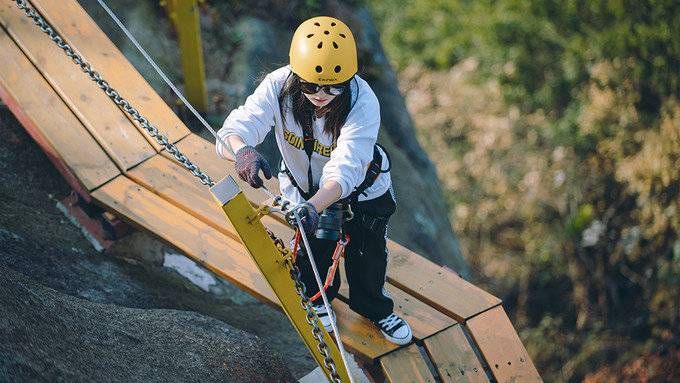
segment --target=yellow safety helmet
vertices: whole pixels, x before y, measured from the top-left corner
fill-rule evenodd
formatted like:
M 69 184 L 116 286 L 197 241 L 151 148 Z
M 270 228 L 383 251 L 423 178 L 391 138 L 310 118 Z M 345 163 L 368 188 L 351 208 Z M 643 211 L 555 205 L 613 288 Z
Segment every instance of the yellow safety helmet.
M 352 32 L 346 24 L 335 18 L 324 16 L 319 16 L 304 21 L 296 30 L 292 39 L 289 54 L 292 71 L 306 81 L 318 84 L 337 84 L 345 82 L 354 76 L 358 69 L 356 44 Z

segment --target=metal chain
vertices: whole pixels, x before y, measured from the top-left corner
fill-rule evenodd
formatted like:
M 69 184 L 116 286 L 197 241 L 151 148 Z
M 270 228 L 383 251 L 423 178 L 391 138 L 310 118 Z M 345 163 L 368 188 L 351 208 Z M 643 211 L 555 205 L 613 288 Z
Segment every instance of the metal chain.
M 215 184 L 213 180 L 187 157 L 173 144 L 145 117 L 115 90 L 107 81 L 103 79 L 100 73 L 91 68 L 91 64 L 80 55 L 56 32 L 48 22 L 44 19 L 32 8 L 27 4 L 26 0 L 15 0 L 19 9 L 23 10 L 26 15 L 33 20 L 35 24 L 57 44 L 73 62 L 97 84 L 113 102 L 140 124 L 146 131 L 153 138 L 171 154 L 179 162 L 195 176 L 199 179 L 202 184 L 212 187 Z
M 148 134 L 160 144 L 205 185 L 214 186 L 214 181 L 197 166 L 190 161 L 174 144 L 170 143 L 167 137 L 161 133 L 124 98 L 96 71 L 92 69 L 91 64 L 76 52 L 35 10 L 28 6 L 26 0 L 15 0 L 19 9 L 23 10 L 26 15 L 64 51 L 66 55 L 102 89 L 109 98 L 126 112 L 146 130 Z M 323 333 L 318 324 L 317 316 L 312 307 L 311 301 L 307 298 L 304 285 L 300 279 L 301 273 L 297 265 L 293 263 L 283 241 L 276 237 L 274 233 L 267 229 L 268 234 L 274 242 L 277 249 L 283 257 L 295 286 L 296 292 L 300 296 L 302 309 L 306 311 L 306 321 L 312 328 L 312 334 L 318 343 L 317 348 L 324 357 L 323 364 L 331 373 L 331 377 L 334 383 L 342 383 L 335 364 L 327 344 L 323 339 Z
M 301 300 L 301 308 L 306 311 L 306 320 L 312 329 L 312 334 L 318 343 L 317 347 L 324 358 L 324 365 L 331 373 L 331 377 L 334 383 L 341 383 L 341 379 L 337 371 L 337 368 L 326 343 L 323 339 L 323 333 L 316 319 L 316 314 L 312 308 L 312 304 L 306 294 L 305 287 L 300 278 L 301 273 L 297 265 L 293 263 L 291 256 L 283 241 L 279 238 L 271 231 L 267 228 L 267 233 L 273 241 L 277 249 L 282 256 L 287 267 L 288 267 L 291 279 L 294 281 L 296 291 Z

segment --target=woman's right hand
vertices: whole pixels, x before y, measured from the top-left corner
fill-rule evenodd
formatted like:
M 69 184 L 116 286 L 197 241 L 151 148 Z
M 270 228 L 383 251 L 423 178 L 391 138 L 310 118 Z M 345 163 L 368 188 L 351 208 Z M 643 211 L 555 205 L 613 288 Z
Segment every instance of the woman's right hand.
M 236 160 L 235 167 L 238 174 L 241 179 L 247 182 L 254 188 L 258 188 L 263 186 L 263 182 L 259 175 L 261 169 L 266 179 L 270 179 L 272 176 L 270 166 L 267 161 L 254 147 L 248 145 L 242 147 L 236 152 L 235 157 Z
M 320 217 L 314 206 L 308 202 L 303 202 L 292 208 L 286 215 L 287 220 L 292 227 L 297 227 L 297 223 L 294 216 L 297 214 L 301 221 L 303 230 L 310 235 L 314 235 L 318 227 Z

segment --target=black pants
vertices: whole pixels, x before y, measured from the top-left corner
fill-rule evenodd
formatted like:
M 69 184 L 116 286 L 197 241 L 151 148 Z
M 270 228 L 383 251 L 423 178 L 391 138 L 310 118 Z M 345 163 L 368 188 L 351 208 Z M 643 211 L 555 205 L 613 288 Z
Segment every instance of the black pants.
M 387 223 L 396 208 L 395 200 L 389 190 L 378 198 L 357 202 L 352 208 L 355 217 L 342 227 L 350 235 L 350 241 L 345 250 L 345 267 L 349 290 L 350 309 L 373 321 L 378 321 L 393 312 L 393 300 L 382 292 L 386 276 L 387 254 L 385 234 Z M 311 247 L 322 282 L 324 282 L 329 268 L 332 262 L 332 255 L 337 242 L 309 237 Z M 304 245 L 300 244 L 297 261 L 302 275 L 302 280 L 306 287 L 307 296 L 311 297 L 319 291 L 311 266 L 304 250 Z M 341 284 L 339 271 L 325 293 L 330 301 L 336 297 Z M 321 304 L 323 299 L 319 298 L 313 303 Z

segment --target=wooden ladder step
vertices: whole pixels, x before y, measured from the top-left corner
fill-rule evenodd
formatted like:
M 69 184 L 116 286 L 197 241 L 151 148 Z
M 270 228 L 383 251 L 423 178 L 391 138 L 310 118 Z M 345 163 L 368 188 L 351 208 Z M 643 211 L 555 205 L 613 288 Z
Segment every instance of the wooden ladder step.
M 447 383 L 459 383 L 470 382 L 481 383 L 490 382 L 481 363 L 474 351 L 472 346 L 466 337 L 460 324 L 457 324 L 443 331 L 425 339 L 423 344 L 433 364 L 437 371 L 442 382 Z
M 383 370 L 387 382 L 394 383 L 435 383 L 436 381 L 433 375 L 430 371 L 424 358 L 423 358 L 417 345 L 413 344 L 400 349 L 385 356 L 380 359 L 380 364 Z
M 0 7 L 0 22 L 23 52 L 36 67 L 57 93 L 123 172 L 157 153 L 139 130 L 127 119 L 123 113 L 73 61 L 44 33 L 12 2 L 1 2 Z
M 111 210 L 134 226 L 153 233 L 166 243 L 177 249 L 220 276 L 248 291 L 252 294 L 271 304 L 276 304 L 275 296 L 248 254 L 244 252 L 242 245 L 233 239 L 221 233 L 123 175 L 92 192 L 92 197 L 106 208 Z
M 496 305 L 500 304 L 501 300 L 460 277 L 456 273 L 446 269 L 413 252 L 393 241 L 388 241 L 388 247 L 390 254 L 388 265 L 388 281 L 440 311 L 461 322 L 474 315 Z
M 0 89 L 0 96 L 29 133 L 38 143 L 74 190 L 84 197 L 92 190 L 117 176 L 120 172 L 98 143 L 83 126 L 80 122 L 9 36 L 4 28 L 0 27 Z M 6 7 L 8 2 L 2 2 L 0 8 Z
M 457 323 L 454 319 L 440 312 L 404 291 L 393 285 L 388 282 L 384 285 L 386 289 L 391 296 L 394 302 L 394 311 L 407 321 L 412 329 L 414 338 L 417 339 L 424 339 L 445 329 Z M 344 270 L 344 259 L 341 259 L 338 272 L 341 276 L 340 299 L 347 303 L 349 302 L 349 289 Z
M 169 201 L 224 234 L 231 237 L 240 242 L 239 238 L 233 226 L 225 217 L 223 213 L 212 197 L 207 186 L 201 184 L 198 178 L 194 176 L 185 168 L 164 151 L 162 155 L 156 156 L 130 170 L 127 175 L 136 182 Z M 203 139 L 191 134 L 177 144 L 179 148 L 216 181 L 221 179 L 227 174 L 226 167 L 219 169 L 210 169 L 210 166 L 204 167 L 200 158 L 194 158 L 188 153 L 184 152 L 183 143 L 187 140 Z M 292 236 L 292 231 L 285 225 L 268 217 L 264 217 L 263 222 L 276 234 L 284 238 Z
M 144 116 L 163 133 L 167 136 L 171 143 L 175 143 L 190 133 L 188 129 L 163 100 L 104 33 L 97 24 L 76 1 L 30 0 L 33 5 L 59 32 L 71 45 L 77 49 L 108 82 Z M 149 141 L 158 152 L 163 148 L 154 140 L 148 137 Z
M 218 157 L 215 150 L 215 141 L 211 140 L 209 141 L 195 134 L 191 134 L 176 144 L 180 150 L 204 171 L 212 176 L 216 181 L 229 175 L 234 179 L 250 202 L 256 205 L 260 205 L 269 198 L 264 192 L 255 189 L 239 178 L 235 170 L 233 162 Z M 263 179 L 265 186 L 274 193 L 278 195 L 279 187 L 277 177 L 273 177 L 269 180 Z M 167 153 L 163 154 L 174 161 L 173 157 Z
M 466 325 L 478 347 L 489 366 L 493 375 L 498 382 L 543 382 L 513 326 L 503 308 L 499 305 L 468 320 Z

